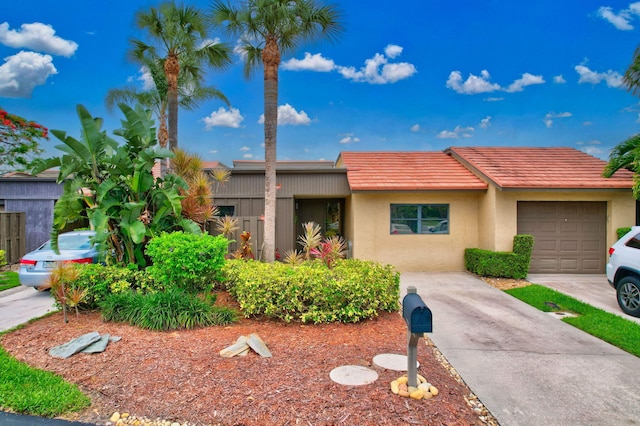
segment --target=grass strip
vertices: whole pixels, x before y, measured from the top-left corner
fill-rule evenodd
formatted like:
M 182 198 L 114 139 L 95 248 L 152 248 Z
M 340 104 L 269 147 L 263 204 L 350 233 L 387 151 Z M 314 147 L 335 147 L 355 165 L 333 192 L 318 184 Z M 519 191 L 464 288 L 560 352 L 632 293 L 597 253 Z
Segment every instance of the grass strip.
M 49 372 L 33 368 L 17 360 L 8 354 L 4 349 L 0 346 L 0 409 L 8 410 L 19 413 L 47 417 L 54 417 L 69 412 L 79 411 L 89 406 L 91 402 L 75 385 L 64 381 L 61 377 Z
M 19 278 L 17 272 L 11 271 L 7 271 L 0 273 L 0 291 L 1 291 L 20 286 Z
M 561 311 L 576 313 L 577 317 L 565 317 L 561 320 L 587 333 L 592 335 L 636 356 L 640 356 L 640 325 L 634 322 L 592 306 L 549 288 L 534 283 L 525 287 L 510 289 L 505 292 L 544 312 L 558 311 L 546 303 L 551 302 L 559 307 Z

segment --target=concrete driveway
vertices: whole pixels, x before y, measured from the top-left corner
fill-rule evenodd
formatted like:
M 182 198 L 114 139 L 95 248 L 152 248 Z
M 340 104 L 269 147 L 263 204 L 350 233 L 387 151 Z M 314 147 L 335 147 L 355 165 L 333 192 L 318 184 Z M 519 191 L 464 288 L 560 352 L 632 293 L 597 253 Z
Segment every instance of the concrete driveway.
M 4 331 L 50 312 L 57 310 L 55 303 L 49 292 L 39 292 L 30 287 L 21 286 L 0 292 L 0 331 Z
M 406 286 L 415 286 L 433 313 L 433 332 L 429 336 L 475 394 L 502 425 L 640 425 L 640 359 L 583 332 L 502 292 L 467 273 L 403 273 L 401 277 L 402 295 L 406 294 Z

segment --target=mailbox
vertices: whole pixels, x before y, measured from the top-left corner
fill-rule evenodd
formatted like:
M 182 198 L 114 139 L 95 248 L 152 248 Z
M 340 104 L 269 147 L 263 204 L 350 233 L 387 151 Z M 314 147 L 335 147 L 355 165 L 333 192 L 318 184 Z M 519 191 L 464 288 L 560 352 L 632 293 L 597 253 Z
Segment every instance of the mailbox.
M 432 312 L 426 305 L 420 296 L 416 293 L 408 293 L 403 300 L 403 316 L 407 324 L 408 330 L 411 333 L 428 333 L 432 332 Z

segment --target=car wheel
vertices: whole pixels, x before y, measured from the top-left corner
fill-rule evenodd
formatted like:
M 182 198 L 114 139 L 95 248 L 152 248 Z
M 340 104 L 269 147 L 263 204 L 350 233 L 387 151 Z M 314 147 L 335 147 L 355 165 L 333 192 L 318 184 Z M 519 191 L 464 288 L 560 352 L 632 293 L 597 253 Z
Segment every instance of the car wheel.
M 625 313 L 633 316 L 640 317 L 640 280 L 636 277 L 630 276 L 621 279 L 617 287 L 617 298 L 619 306 Z

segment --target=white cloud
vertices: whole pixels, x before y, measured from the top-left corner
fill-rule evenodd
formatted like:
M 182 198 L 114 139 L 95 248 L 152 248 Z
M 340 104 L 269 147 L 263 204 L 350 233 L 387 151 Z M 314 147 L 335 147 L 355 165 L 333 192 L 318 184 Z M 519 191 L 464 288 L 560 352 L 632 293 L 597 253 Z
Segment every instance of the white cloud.
M 39 53 L 21 51 L 15 55 L 4 58 L 5 62 L 0 68 L 0 97 L 17 98 L 30 98 L 36 86 L 43 85 L 49 76 L 58 73 L 52 62 L 52 57 L 49 55 L 43 55 Z
M 486 117 L 480 121 L 480 125 L 479 126 L 484 129 L 485 129 L 491 126 L 491 121 L 492 117 L 490 116 L 488 116 Z
M 385 49 L 385 54 L 376 53 L 372 58 L 365 60 L 365 65 L 358 70 L 352 66 L 336 66 L 336 68 L 341 75 L 346 78 L 358 82 L 364 82 L 372 84 L 382 84 L 393 83 L 410 77 L 418 71 L 413 64 L 407 62 L 389 63 L 389 59 L 393 59 L 402 52 L 402 47 L 395 45 L 388 45 Z
M 250 151 L 250 148 L 248 146 L 244 146 L 240 148 L 241 153 L 242 152 L 246 152 Z
M 499 85 L 490 82 L 490 73 L 486 70 L 482 70 L 480 76 L 470 74 L 466 81 L 463 82 L 461 71 L 452 71 L 450 74 L 445 86 L 452 89 L 458 93 L 465 94 L 475 94 L 491 92 L 501 89 Z
M 634 28 L 630 21 L 632 17 L 630 12 L 632 10 L 621 10 L 618 14 L 614 13 L 612 7 L 604 6 L 599 8 L 598 15 L 610 23 L 619 30 L 628 31 Z M 636 7 L 638 3 L 635 3 L 630 6 Z
M 402 47 L 397 45 L 390 44 L 385 47 L 385 54 L 388 58 L 393 59 L 398 56 L 402 53 L 403 49 Z
M 580 77 L 578 83 L 584 83 L 599 84 L 600 82 L 605 81 L 608 87 L 618 88 L 623 86 L 622 75 L 616 71 L 610 70 L 601 73 L 593 71 L 584 65 L 580 65 L 575 66 L 576 71 Z
M 347 144 L 360 142 L 360 139 L 357 137 L 352 133 L 348 133 L 348 134 L 339 135 L 343 138 L 338 142 L 342 144 Z
M 564 118 L 571 117 L 573 113 L 567 112 L 557 113 L 551 112 L 546 114 L 543 120 L 547 128 L 551 128 L 553 124 L 553 119 L 558 118 Z
M 484 99 L 489 102 L 496 102 L 503 101 L 504 99 L 504 97 L 487 97 L 489 98 Z
M 300 71 L 330 72 L 336 68 L 335 64 L 332 60 L 324 58 L 320 53 L 312 54 L 305 52 L 304 58 L 300 60 L 293 58 L 282 63 L 281 67 L 283 70 Z
M 243 155 L 243 158 L 246 159 L 250 159 L 254 158 L 254 155 L 249 153 L 247 153 Z
M 506 90 L 508 92 L 518 92 L 523 91 L 523 88 L 527 86 L 539 84 L 544 84 L 545 82 L 541 75 L 533 75 L 529 73 L 524 73 L 520 79 L 514 81 Z
M 413 132 L 420 132 L 422 129 L 420 125 L 419 124 L 415 124 L 409 129 Z
M 472 133 L 475 129 L 472 127 L 464 127 L 457 125 L 453 131 L 444 130 L 437 134 L 436 137 L 442 139 L 457 139 L 461 137 L 467 138 L 472 137 Z
M 148 67 L 144 66 L 142 66 L 139 71 L 140 75 L 136 78 L 138 81 L 142 81 L 143 85 L 143 90 L 147 91 L 150 90 L 155 89 L 155 83 Z
M 208 153 L 213 154 L 217 154 L 218 152 L 218 150 L 209 150 Z
M 461 94 L 467 94 L 471 95 L 483 93 L 489 93 L 497 91 L 516 92 L 521 92 L 525 86 L 545 83 L 543 76 L 539 75 L 534 75 L 530 73 L 524 73 L 521 78 L 516 80 L 507 87 L 503 89 L 499 84 L 491 82 L 491 76 L 487 70 L 482 70 L 479 76 L 470 73 L 468 77 L 464 82 L 461 71 L 452 71 L 449 76 L 446 83 L 446 87 L 451 89 Z M 503 100 L 500 98 L 491 98 L 487 100 Z
M 224 127 L 239 128 L 244 118 L 240 113 L 239 109 L 231 107 L 228 111 L 225 107 L 220 107 L 218 110 L 213 112 L 208 116 L 202 119 L 205 123 L 205 129 L 209 130 L 214 127 Z
M 564 75 L 556 75 L 558 76 L 554 76 L 553 79 L 554 83 L 558 84 L 562 84 L 566 83 L 566 81 L 563 76 Z
M 289 104 L 285 104 L 278 107 L 278 125 L 309 125 L 311 121 L 306 112 L 302 110 L 299 112 Z M 259 117 L 258 123 L 263 124 L 264 122 L 264 113 Z
M 217 37 L 213 39 L 208 38 L 203 40 L 202 40 L 197 48 L 197 49 L 201 49 L 208 46 L 218 44 L 221 42 L 220 38 Z
M 69 57 L 73 55 L 78 48 L 78 44 L 72 41 L 63 39 L 55 35 L 55 31 L 52 26 L 37 22 L 29 24 L 22 24 L 20 30 L 10 30 L 8 22 L 0 23 L 0 43 L 13 48 L 26 48 L 55 55 L 59 55 Z
M 602 157 L 606 152 L 601 147 L 600 149 L 601 142 L 597 140 L 593 140 L 586 142 L 580 142 L 575 143 L 579 146 L 581 146 L 580 150 L 590 155 L 597 157 Z

